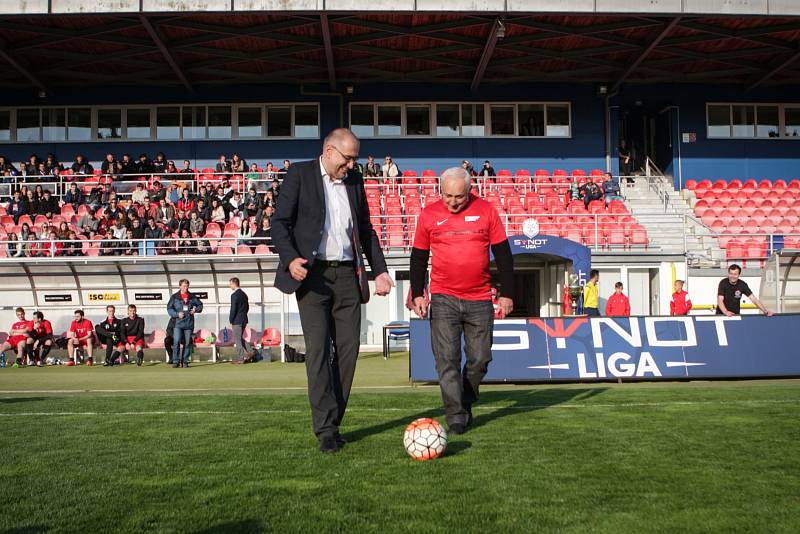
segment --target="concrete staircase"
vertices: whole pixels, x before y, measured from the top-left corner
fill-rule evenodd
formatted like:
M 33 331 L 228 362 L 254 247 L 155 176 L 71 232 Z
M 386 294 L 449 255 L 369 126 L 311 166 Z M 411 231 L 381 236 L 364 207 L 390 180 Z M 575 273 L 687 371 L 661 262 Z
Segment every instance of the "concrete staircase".
M 622 190 L 631 213 L 647 230 L 653 248 L 657 248 L 665 252 L 687 253 L 687 261 L 691 267 L 718 267 L 725 256 L 724 251 L 719 247 L 717 239 L 711 236 L 711 231 L 695 218 L 689 205 L 674 188 L 670 179 L 661 177 L 640 177 L 632 184 L 622 184 Z

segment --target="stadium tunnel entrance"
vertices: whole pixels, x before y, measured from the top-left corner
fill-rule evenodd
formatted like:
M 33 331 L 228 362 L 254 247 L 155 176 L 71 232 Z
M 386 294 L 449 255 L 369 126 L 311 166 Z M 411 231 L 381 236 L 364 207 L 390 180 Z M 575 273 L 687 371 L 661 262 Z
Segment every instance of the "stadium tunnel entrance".
M 561 296 L 567 273 L 572 270 L 572 261 L 564 258 L 549 254 L 528 253 L 516 255 L 514 259 L 514 293 L 512 298 L 514 302 L 514 309 L 510 317 L 547 317 L 560 316 Z M 493 285 L 497 284 L 497 271 L 493 262 L 491 272 Z

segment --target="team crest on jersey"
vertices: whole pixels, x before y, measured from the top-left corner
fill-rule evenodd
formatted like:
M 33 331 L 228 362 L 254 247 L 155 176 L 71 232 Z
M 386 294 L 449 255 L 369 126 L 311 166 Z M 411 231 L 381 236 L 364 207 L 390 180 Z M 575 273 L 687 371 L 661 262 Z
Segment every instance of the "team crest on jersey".
M 480 216 L 465 216 L 464 219 L 465 222 L 474 222 L 480 219 Z

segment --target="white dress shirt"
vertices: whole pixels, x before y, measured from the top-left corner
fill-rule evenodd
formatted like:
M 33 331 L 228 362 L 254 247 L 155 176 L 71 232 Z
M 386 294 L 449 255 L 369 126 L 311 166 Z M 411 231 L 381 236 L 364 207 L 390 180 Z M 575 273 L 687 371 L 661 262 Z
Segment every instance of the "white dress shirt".
M 322 177 L 325 200 L 325 221 L 320 244 L 318 248 L 318 259 L 330 261 L 348 261 L 353 259 L 351 236 L 353 229 L 353 221 L 346 186 L 342 180 L 330 177 L 324 167 L 320 157 L 320 168 Z

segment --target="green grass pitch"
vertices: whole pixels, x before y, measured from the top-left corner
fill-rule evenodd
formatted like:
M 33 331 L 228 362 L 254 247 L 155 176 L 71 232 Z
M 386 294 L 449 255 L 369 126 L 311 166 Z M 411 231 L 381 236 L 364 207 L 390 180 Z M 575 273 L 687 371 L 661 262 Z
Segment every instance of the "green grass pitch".
M 0 369 L 0 434 L 4 451 L 0 463 L 0 533 L 53 532 L 310 532 L 352 533 L 371 532 L 457 533 L 464 532 L 798 532 L 800 528 L 800 380 L 485 387 L 470 432 L 452 437 L 445 457 L 429 462 L 413 462 L 402 449 L 402 433 L 408 421 L 428 415 L 444 421 L 437 387 L 408 387 L 407 356 L 397 352 L 388 362 L 374 354 L 362 355 L 343 433 L 350 443 L 336 455 L 322 455 L 311 432 L 303 365 L 273 363 L 248 366 L 200 364 L 188 369 L 173 369 L 163 364 L 124 367 Z

